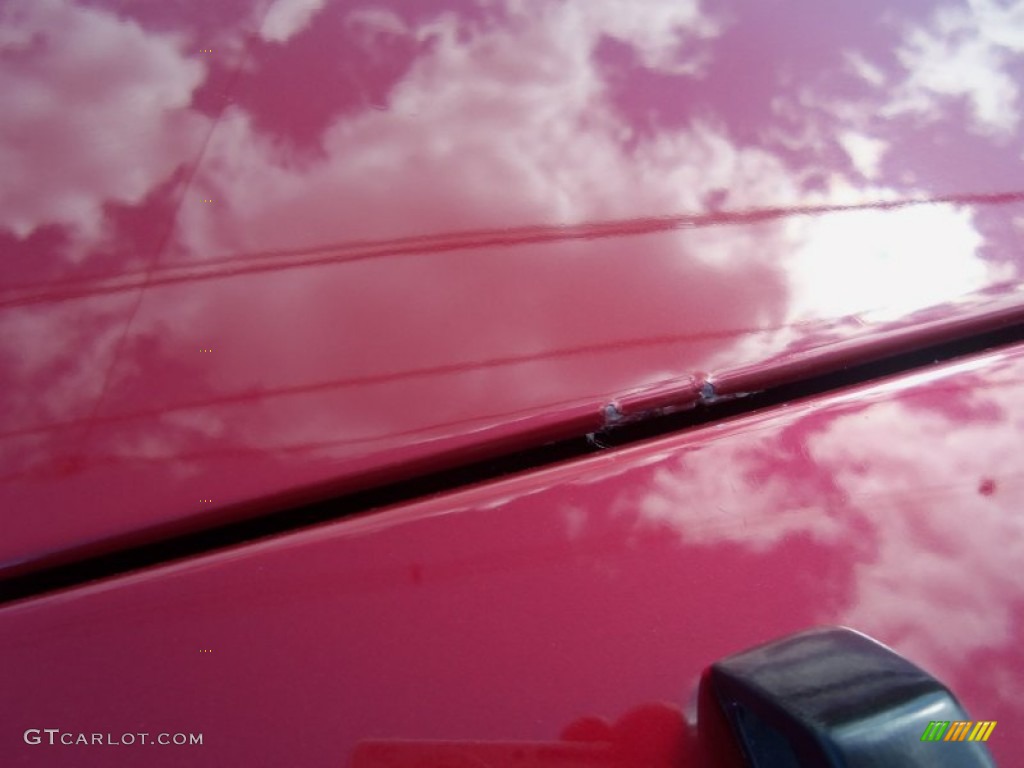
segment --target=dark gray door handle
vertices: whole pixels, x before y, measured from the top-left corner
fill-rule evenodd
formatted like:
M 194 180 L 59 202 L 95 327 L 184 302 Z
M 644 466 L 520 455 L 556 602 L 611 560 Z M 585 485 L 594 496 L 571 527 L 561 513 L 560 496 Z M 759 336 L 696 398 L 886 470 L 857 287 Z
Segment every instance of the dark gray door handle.
M 805 632 L 733 656 L 712 665 L 709 681 L 751 768 L 960 768 L 991 767 L 996 765 L 983 741 L 992 732 L 993 724 L 972 722 L 949 688 L 888 648 L 857 632 L 840 627 Z

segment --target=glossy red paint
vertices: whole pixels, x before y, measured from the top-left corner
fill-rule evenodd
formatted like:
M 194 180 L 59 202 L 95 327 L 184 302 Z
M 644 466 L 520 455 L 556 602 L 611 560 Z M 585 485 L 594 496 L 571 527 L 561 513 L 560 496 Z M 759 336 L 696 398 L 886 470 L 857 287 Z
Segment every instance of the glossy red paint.
M 311 0 L 141 3 L 13 0 L 2 5 L 0 259 L 0 575 L 318 498 L 601 427 L 606 414 L 691 403 L 708 375 L 725 391 L 748 390 L 888 351 L 1020 318 L 1024 173 L 1022 169 L 1020 12 L 993 1 L 911 4 L 730 1 L 346 3 Z
M 513 742 L 528 753 L 561 740 L 589 744 L 594 765 L 608 760 L 612 744 L 636 744 L 629 734 L 647 732 L 653 764 L 714 765 L 694 742 L 692 697 L 705 664 L 766 640 L 818 624 L 849 625 L 876 637 L 952 686 L 973 717 L 999 721 L 990 745 L 1000 765 L 1016 765 L 1024 747 L 1024 704 L 1019 695 L 1024 589 L 1018 566 L 1024 554 L 1024 483 L 1019 460 L 1024 421 L 1024 345 L 692 431 L 386 511 L 0 608 L 0 658 L 4 659 L 0 762 L 6 765 L 107 765 L 144 753 L 147 765 L 364 765 L 383 754 L 451 753 L 452 743 L 467 742 L 465 754 L 498 757 Z M 20 734 L 31 727 L 75 732 L 203 732 L 203 747 L 26 746 Z

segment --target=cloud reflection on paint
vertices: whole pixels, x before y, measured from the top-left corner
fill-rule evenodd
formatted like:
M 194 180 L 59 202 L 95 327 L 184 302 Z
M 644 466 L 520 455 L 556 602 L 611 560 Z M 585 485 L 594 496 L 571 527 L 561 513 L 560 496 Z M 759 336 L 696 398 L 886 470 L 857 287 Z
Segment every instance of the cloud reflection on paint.
M 190 154 L 207 121 L 187 108 L 205 76 L 205 65 L 183 53 L 183 42 L 170 35 L 153 34 L 109 11 L 60 0 L 6 3 L 0 13 L 0 49 L 5 57 L 0 77 L 4 116 L 0 124 L 0 224 L 21 239 L 48 225 L 61 225 L 72 230 L 75 259 L 84 259 L 106 232 L 104 205 L 137 205 Z
M 1024 522 L 1013 502 L 1024 482 L 1019 464 L 1020 436 L 1024 431 L 1024 408 L 1016 394 L 1021 384 L 1020 366 L 997 366 L 978 379 L 968 363 L 931 378 L 927 373 L 916 378 L 919 388 L 900 398 L 889 397 L 897 391 L 884 384 L 843 399 L 826 414 L 811 406 L 799 406 L 786 413 L 763 417 L 764 431 L 748 425 L 738 433 L 718 432 L 716 439 L 656 470 L 650 492 L 638 503 L 644 524 L 671 528 L 687 546 L 735 545 L 765 556 L 787 539 L 806 538 L 842 552 L 842 559 L 851 563 L 851 582 L 838 606 L 821 606 L 821 621 L 839 621 L 894 643 L 921 664 L 944 670 L 977 651 L 996 651 L 1013 644 L 1017 609 L 1024 594 L 1017 573 L 1005 570 L 1004 563 L 1024 558 Z M 933 449 L 926 457 L 919 454 L 924 445 Z M 1001 557 L 989 559 L 985 554 L 997 551 Z
M 36 303 L 6 305 L 0 321 L 4 414 L 12 414 L 10 488 L 34 473 L 45 480 L 53 456 L 72 450 L 90 462 L 76 479 L 130 499 L 151 491 L 154 504 L 125 503 L 109 513 L 110 528 L 136 522 L 138 506 L 172 517 L 198 497 L 243 501 L 280 490 L 399 466 L 458 440 L 507 438 L 585 414 L 596 421 L 608 403 L 656 391 L 689 398 L 698 372 L 718 374 L 859 341 L 928 310 L 959 318 L 1020 277 L 1021 232 L 1005 226 L 1011 201 L 988 205 L 964 194 L 1022 189 L 1017 148 L 1001 126 L 978 132 L 989 112 L 967 119 L 915 73 L 916 28 L 930 40 L 943 31 L 929 10 L 875 26 L 875 6 L 843 6 L 854 23 L 829 26 L 824 43 L 811 35 L 817 5 L 780 22 L 756 3 L 503 2 L 358 5 L 289 1 L 230 10 L 204 38 L 205 9 L 160 23 L 161 32 L 102 9 L 51 0 L 19 8 L 3 43 L 24 65 L 1 74 L 14 97 L 15 127 L 40 141 L 5 139 L 0 161 L 17 171 L 0 224 L 19 259 L 2 266 L 43 295 Z M 936 120 L 907 107 L 885 114 L 893 94 L 929 93 Z M 224 39 L 247 50 L 229 94 L 208 85 L 228 78 Z M 1014 42 L 995 37 L 992 77 L 1012 76 Z M 909 199 L 934 201 L 905 207 L 838 212 L 793 207 L 874 204 Z M 132 219 L 171 178 L 182 183 L 143 224 Z M 502 233 L 573 228 L 577 236 L 501 242 Z M 111 289 L 113 316 L 90 279 L 118 280 L 121 271 L 134 277 Z M 61 51 L 25 48 L 34 33 L 62 41 Z M 37 500 L 53 490 L 41 482 L 30 494 L 58 520 L 63 505 Z M 640 232 L 630 227 L 662 217 L 682 217 L 679 224 Z M 936 163 L 935 132 L 961 150 Z M 327 263 L 318 257 L 361 250 L 364 257 Z M 63 280 L 80 279 L 82 293 L 62 298 Z M 180 482 L 181 474 L 203 478 L 199 496 Z M 765 209 L 776 215 L 739 221 L 729 215 Z M 809 495 L 796 517 L 813 515 L 816 496 Z M 66 170 L 25 175 L 55 160 Z M 187 351 L 213 345 L 217 355 L 192 357 Z M 66 301 L 89 311 L 52 310 Z M 79 71 L 90 80 L 75 92 Z
M 259 30 L 260 36 L 266 41 L 278 43 L 284 43 L 304 29 L 307 25 L 311 23 L 317 12 L 323 8 L 326 0 L 275 0 L 266 11 Z
M 935 10 L 924 25 L 909 28 L 897 55 L 908 74 L 906 80 L 898 86 L 887 110 L 888 114 L 912 113 L 933 122 L 945 113 L 948 102 L 963 99 L 969 106 L 972 129 L 982 135 L 1004 140 L 1018 138 L 1021 115 L 1019 77 L 1024 68 L 1024 3 L 993 0 L 969 0 L 962 4 L 944 4 Z

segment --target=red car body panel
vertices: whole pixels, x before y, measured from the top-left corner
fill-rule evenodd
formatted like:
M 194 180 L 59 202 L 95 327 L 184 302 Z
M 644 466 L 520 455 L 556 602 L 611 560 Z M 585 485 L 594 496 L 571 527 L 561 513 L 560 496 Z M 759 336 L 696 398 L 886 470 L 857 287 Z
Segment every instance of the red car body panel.
M 1024 554 L 1024 481 L 1019 462 L 1023 417 L 1024 344 L 866 385 L 364 516 L 14 604 L 0 608 L 0 656 L 3 660 L 0 760 L 5 765 L 108 765 L 143 757 L 147 765 L 431 765 L 472 764 L 473 755 L 501 765 L 518 743 L 520 757 L 543 754 L 554 764 L 608 765 L 607 752 L 552 747 L 560 738 L 604 731 L 624 715 L 657 757 L 643 765 L 720 765 L 670 728 L 692 716 L 692 697 L 702 668 L 720 657 L 818 623 L 851 625 L 877 638 L 952 686 L 973 717 L 999 723 L 988 745 L 1001 765 L 1014 765 L 1024 749 L 1024 706 L 1018 694 L 1024 597 L 1018 566 Z M 65 733 L 202 733 L 203 746 L 70 746 L 22 743 L 23 730 L 49 728 Z
M 0 265 L 0 573 L 7 575 L 419 474 L 586 431 L 654 409 L 692 404 L 710 378 L 719 393 L 742 392 L 1020 318 L 1024 172 L 1021 164 L 1019 10 L 980 0 L 969 5 L 857 3 L 834 9 L 818 2 L 500 3 L 185 2 L 4 2 Z

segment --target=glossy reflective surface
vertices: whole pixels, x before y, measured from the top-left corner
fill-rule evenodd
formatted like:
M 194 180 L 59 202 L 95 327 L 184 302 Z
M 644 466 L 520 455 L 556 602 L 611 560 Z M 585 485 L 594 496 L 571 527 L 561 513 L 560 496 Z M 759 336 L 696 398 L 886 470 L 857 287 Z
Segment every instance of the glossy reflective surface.
M 1024 20 L 1021 5 L 993 1 L 888 3 L 654 2 L 483 0 L 351 3 L 316 0 L 142 3 L 9 0 L 1 4 L 0 261 L 0 570 L 8 572 L 111 545 L 112 536 L 151 537 L 261 511 L 260 498 L 284 492 L 290 501 L 347 490 L 601 425 L 606 414 L 692 401 L 708 374 L 726 390 L 745 390 L 851 359 L 876 344 L 907 345 L 1020 313 L 1024 217 L 1020 81 L 1024 81 Z
M 821 624 L 850 625 L 873 636 L 952 687 L 973 718 L 998 721 L 989 745 L 999 765 L 1017 765 L 1024 746 L 1024 708 L 1019 695 L 1024 588 L 1018 569 L 1024 554 L 1024 481 L 1019 460 L 1024 429 L 1024 346 L 836 394 L 365 517 L 0 609 L 0 656 L 3 660 L 0 759 L 5 765 L 110 765 L 143 753 L 149 765 L 376 765 L 384 757 L 415 762 L 417 744 L 438 739 L 433 755 L 468 741 L 466 755 L 489 755 L 500 765 L 501 744 L 519 743 L 525 751 L 566 738 L 595 743 L 590 764 L 608 764 L 608 743 L 632 743 L 627 734 L 647 731 L 659 757 L 650 764 L 702 764 L 691 730 L 679 727 L 680 710 L 692 722 L 692 694 L 703 666 L 778 636 Z M 27 728 L 56 728 L 71 732 L 203 732 L 203 747 L 125 747 L 25 745 L 20 739 Z

